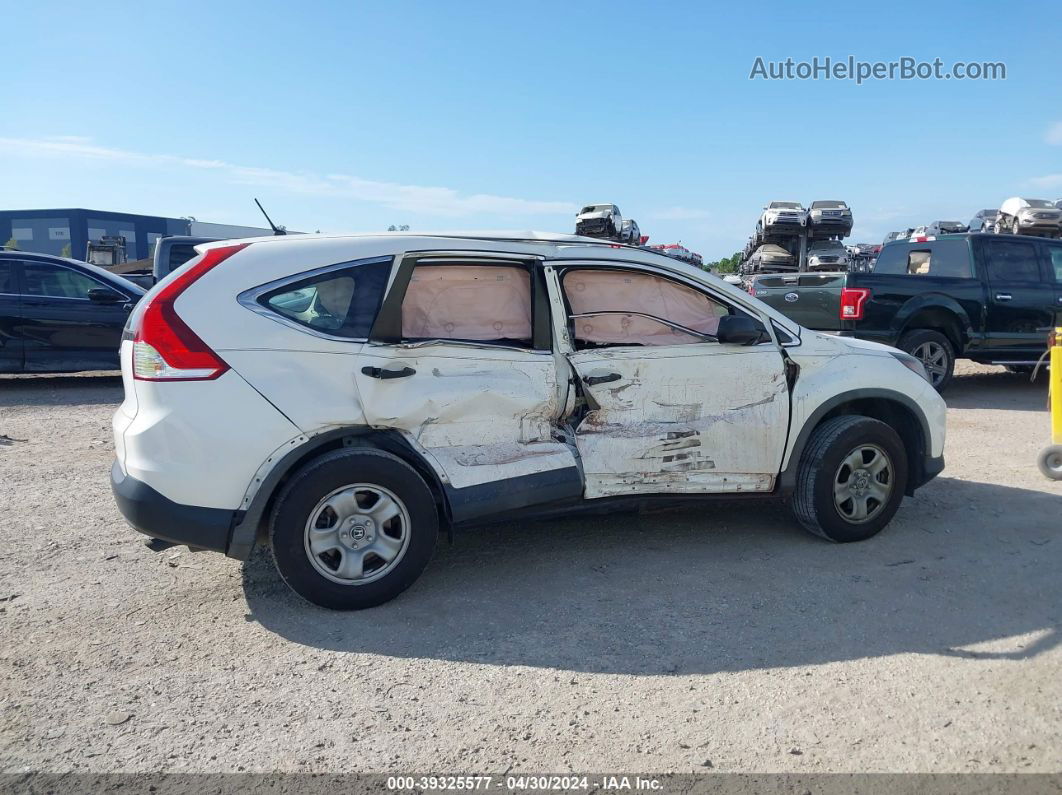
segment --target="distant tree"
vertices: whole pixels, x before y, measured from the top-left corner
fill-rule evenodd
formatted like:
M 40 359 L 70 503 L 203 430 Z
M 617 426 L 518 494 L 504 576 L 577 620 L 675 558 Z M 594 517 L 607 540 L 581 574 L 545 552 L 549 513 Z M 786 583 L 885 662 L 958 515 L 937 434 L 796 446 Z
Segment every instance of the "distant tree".
M 15 250 L 19 250 L 17 241 L 13 236 L 5 243 L 5 247 L 11 249 Z
M 60 256 L 66 258 L 70 258 L 72 255 L 72 250 L 71 243 L 67 242 L 63 247 L 60 252 Z
M 398 231 L 403 232 L 409 231 L 410 227 L 408 224 L 397 225 L 390 225 L 387 229 L 387 231 L 392 232 Z
M 704 267 L 707 270 L 714 270 L 715 272 L 725 274 L 736 273 L 741 260 L 741 252 L 736 252 L 730 257 L 723 258 L 714 262 L 706 263 Z

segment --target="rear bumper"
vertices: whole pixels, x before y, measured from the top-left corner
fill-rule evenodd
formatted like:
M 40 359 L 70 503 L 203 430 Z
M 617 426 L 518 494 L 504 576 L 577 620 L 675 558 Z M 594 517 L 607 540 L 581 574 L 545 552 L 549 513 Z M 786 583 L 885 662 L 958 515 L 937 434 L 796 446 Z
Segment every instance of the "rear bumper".
M 170 500 L 145 483 L 124 473 L 118 461 L 114 461 L 111 472 L 111 486 L 118 508 L 129 524 L 136 530 L 148 536 L 179 544 L 226 553 L 236 511 L 179 504 Z

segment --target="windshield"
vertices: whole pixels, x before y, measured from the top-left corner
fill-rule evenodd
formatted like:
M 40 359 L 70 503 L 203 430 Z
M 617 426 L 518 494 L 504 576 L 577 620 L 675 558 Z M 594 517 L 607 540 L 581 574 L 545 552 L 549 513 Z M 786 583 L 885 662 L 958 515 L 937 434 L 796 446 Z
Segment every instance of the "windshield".
M 827 201 L 816 201 L 811 204 L 812 209 L 841 209 L 846 208 L 846 204 L 841 201 Z
M 1055 209 L 1053 204 L 1045 200 L 1027 199 L 1026 201 L 1030 208 L 1047 209 Z
M 779 201 L 770 203 L 769 208 L 774 209 L 801 209 L 801 205 L 797 202 L 790 202 Z
M 830 254 L 842 254 L 846 253 L 845 245 L 837 241 L 823 241 L 814 243 L 809 248 L 809 253 L 817 254 L 821 254 L 825 253 Z

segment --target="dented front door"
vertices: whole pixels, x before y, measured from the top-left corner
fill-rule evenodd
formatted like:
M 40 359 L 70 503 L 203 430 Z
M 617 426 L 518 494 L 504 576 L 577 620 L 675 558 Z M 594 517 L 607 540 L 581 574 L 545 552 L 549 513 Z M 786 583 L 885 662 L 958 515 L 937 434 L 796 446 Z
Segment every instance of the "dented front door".
M 584 473 L 587 498 L 640 493 L 717 493 L 772 490 L 788 432 L 789 398 L 782 354 L 773 342 L 749 346 L 717 343 L 715 336 L 721 316 L 747 312 L 726 298 L 672 274 L 633 264 L 573 263 L 562 268 L 547 267 L 556 336 L 571 365 L 587 405 L 576 413 L 576 443 Z
M 569 358 L 594 406 L 576 428 L 576 440 L 584 470 L 587 498 L 630 493 L 695 493 L 768 491 L 773 488 L 787 433 L 789 402 L 783 363 L 779 352 L 770 345 L 747 347 L 708 343 L 664 348 L 618 348 L 573 353 Z

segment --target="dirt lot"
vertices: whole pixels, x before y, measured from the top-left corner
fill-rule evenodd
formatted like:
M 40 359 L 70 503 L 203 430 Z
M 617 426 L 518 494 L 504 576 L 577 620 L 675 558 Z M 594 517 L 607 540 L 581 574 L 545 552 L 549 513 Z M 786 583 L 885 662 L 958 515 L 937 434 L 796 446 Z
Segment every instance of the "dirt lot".
M 120 518 L 109 492 L 110 418 L 122 393 L 119 379 L 110 376 L 0 379 L 0 521 L 0 771 L 232 771 L 236 770 L 561 771 L 1062 771 L 1062 486 L 1041 479 L 1034 458 L 1048 438 L 1045 390 L 994 368 L 964 367 L 949 393 L 948 467 L 943 476 L 905 503 L 891 528 L 863 545 L 832 546 L 800 531 L 781 508 L 748 504 L 491 528 L 469 532 L 439 551 L 420 582 L 392 604 L 358 614 L 334 614 L 302 603 L 279 582 L 267 555 L 245 565 L 211 553 L 150 552 Z

